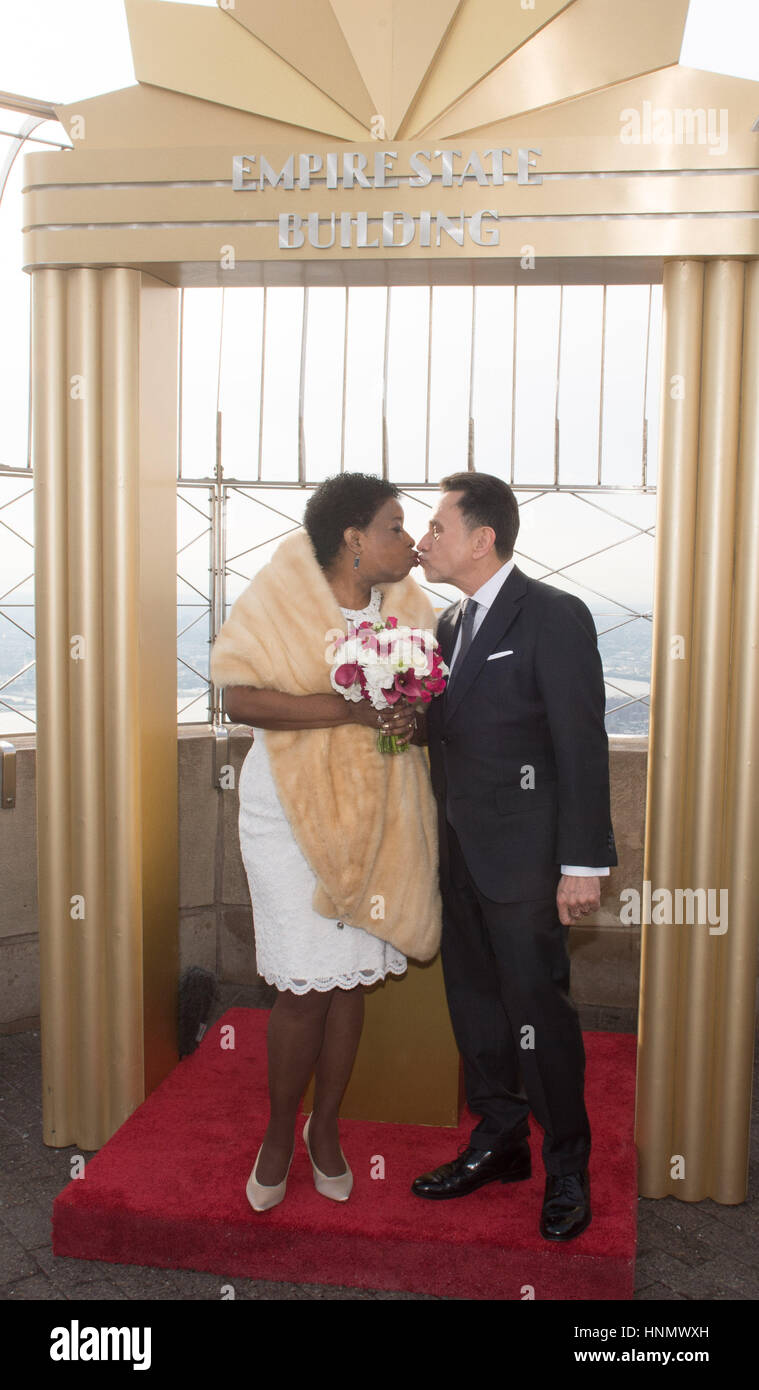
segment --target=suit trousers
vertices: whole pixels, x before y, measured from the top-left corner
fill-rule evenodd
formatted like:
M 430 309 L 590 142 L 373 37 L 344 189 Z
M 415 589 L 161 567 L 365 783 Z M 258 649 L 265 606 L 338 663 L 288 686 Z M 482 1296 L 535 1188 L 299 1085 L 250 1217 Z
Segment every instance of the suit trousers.
M 587 1167 L 591 1144 L 590 1127 L 584 1103 L 585 1052 L 577 1011 L 569 995 L 568 929 L 559 919 L 555 898 L 505 904 L 492 901 L 479 892 L 469 872 L 457 836 L 448 823 L 448 881 L 443 890 L 443 926 L 441 952 L 448 1004 L 456 1041 L 463 1060 L 467 1102 L 471 1112 L 482 1117 L 469 1139 L 472 1147 L 502 1152 L 529 1133 L 528 1117 L 531 1110 L 544 1132 L 542 1154 L 546 1174 L 561 1175 Z

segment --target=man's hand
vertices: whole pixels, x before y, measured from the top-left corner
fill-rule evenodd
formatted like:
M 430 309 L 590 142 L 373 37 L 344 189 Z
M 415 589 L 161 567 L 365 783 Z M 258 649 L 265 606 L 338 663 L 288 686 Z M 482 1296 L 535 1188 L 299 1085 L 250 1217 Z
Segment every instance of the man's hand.
M 600 877 L 593 876 L 562 875 L 558 884 L 556 900 L 560 920 L 563 925 L 569 926 L 600 907 Z

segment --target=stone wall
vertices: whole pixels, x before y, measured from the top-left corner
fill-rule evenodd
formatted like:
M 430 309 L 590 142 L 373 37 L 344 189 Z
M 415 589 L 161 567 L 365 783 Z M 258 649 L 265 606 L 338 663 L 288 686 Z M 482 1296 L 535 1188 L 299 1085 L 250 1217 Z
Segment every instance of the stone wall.
M 221 794 L 214 787 L 214 738 L 205 726 L 185 726 L 179 734 L 180 966 L 200 965 L 215 973 L 220 981 L 247 986 L 246 1002 L 270 1003 L 273 993 L 256 973 L 254 940 L 247 883 L 240 855 L 237 822 L 238 801 L 234 790 Z M 616 1018 L 629 1027 L 637 1006 L 640 928 L 619 924 L 619 894 L 624 887 L 641 887 L 642 877 L 646 758 L 646 739 L 612 739 L 611 756 L 612 810 L 620 864 L 604 882 L 601 909 L 595 917 L 571 929 L 572 991 L 587 1027 L 593 1024 L 592 1010 L 606 1012 L 599 1024 L 612 1027 Z M 17 748 L 17 797 L 15 809 L 0 811 L 0 875 L 4 889 L 0 898 L 0 1032 L 34 1026 L 39 1017 L 39 973 L 35 799 L 35 739 L 29 736 L 12 739 Z M 250 734 L 237 731 L 229 740 L 228 758 L 237 777 L 250 744 Z
M 620 924 L 620 894 L 625 887 L 642 891 L 647 761 L 647 738 L 630 737 L 611 740 L 610 763 L 612 814 L 619 863 L 602 882 L 601 906 L 598 912 L 570 929 L 570 949 L 572 961 L 571 988 L 585 1027 L 594 1025 L 591 1007 L 597 1012 L 596 1025 L 627 1030 L 634 1028 L 637 1017 L 641 927 Z

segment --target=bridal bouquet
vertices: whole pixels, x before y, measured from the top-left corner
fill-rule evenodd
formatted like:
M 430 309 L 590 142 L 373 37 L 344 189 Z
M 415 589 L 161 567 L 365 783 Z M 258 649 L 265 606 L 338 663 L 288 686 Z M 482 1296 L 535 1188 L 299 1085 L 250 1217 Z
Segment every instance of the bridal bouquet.
M 336 636 L 333 644 L 330 676 L 332 687 L 350 701 L 367 700 L 379 711 L 404 701 L 420 710 L 445 689 L 449 670 L 443 661 L 438 643 L 431 631 L 399 625 L 396 617 L 389 617 L 383 622 L 365 621 Z M 408 751 L 409 743 L 395 735 L 380 733 L 377 742 L 378 751 L 393 754 Z

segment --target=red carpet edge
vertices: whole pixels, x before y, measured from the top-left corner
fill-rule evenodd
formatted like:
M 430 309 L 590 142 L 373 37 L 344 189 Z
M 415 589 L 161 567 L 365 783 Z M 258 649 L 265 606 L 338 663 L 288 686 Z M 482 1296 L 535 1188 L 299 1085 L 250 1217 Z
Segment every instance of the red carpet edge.
M 354 1189 L 348 1203 L 334 1203 L 316 1192 L 298 1121 L 295 1152 L 284 1202 L 265 1214 L 252 1211 L 243 1191 L 266 1125 L 266 1011 L 235 1008 L 210 1028 L 196 1051 L 177 1066 L 57 1197 L 53 1209 L 53 1254 L 143 1266 L 216 1272 L 222 1282 L 234 1277 L 428 1294 L 444 1298 L 519 1300 L 611 1300 L 632 1298 L 637 1215 L 637 1166 L 633 1135 L 636 1043 L 634 1035 L 586 1032 L 586 1100 L 593 1136 L 590 1170 L 593 1219 L 585 1233 L 565 1245 L 542 1240 L 538 1227 L 545 1178 L 540 1153 L 543 1132 L 531 1119 L 532 1179 L 514 1185 L 491 1184 L 465 1198 L 444 1202 L 423 1201 L 409 1191 L 414 1176 L 451 1158 L 464 1146 L 473 1122 L 466 1111 L 458 1129 L 341 1120 L 341 1144 L 354 1173 Z

